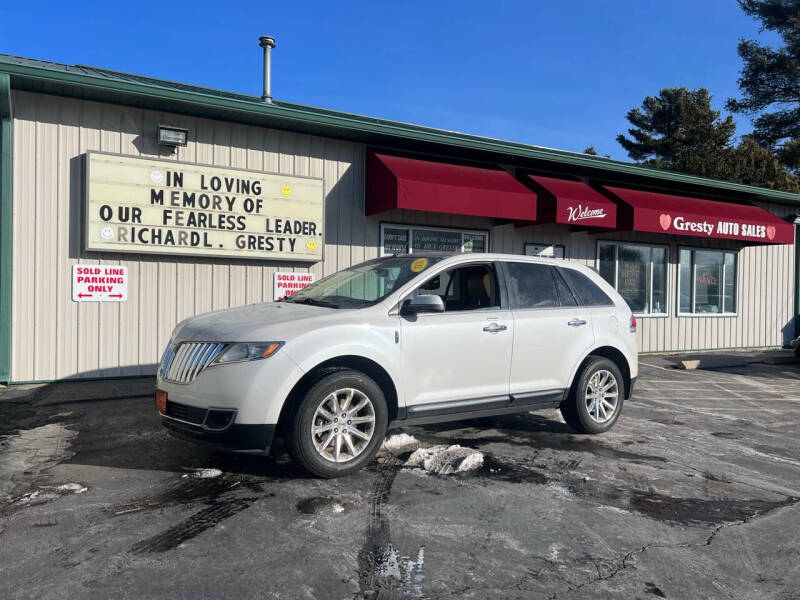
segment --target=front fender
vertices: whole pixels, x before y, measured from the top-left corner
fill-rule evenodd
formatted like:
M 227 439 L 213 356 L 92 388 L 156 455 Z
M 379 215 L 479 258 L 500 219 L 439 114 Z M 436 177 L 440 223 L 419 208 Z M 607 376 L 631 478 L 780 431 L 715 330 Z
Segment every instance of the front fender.
M 327 326 L 302 335 L 290 341 L 282 348 L 300 368 L 302 375 L 296 379 L 290 389 L 307 373 L 322 363 L 343 356 L 355 356 L 371 360 L 384 369 L 392 380 L 398 393 L 398 402 L 404 407 L 403 395 L 399 387 L 400 346 L 396 341 L 397 326 L 379 326 L 363 323 L 365 324 L 339 324 Z

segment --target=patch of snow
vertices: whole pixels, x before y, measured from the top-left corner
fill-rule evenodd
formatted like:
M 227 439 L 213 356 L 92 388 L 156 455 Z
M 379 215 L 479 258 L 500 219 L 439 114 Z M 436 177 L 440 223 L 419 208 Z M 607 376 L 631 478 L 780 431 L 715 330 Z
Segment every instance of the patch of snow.
M 340 513 L 344 511 L 345 510 L 343 505 L 339 503 L 333 503 L 331 506 L 331 510 L 335 513 Z
M 184 470 L 191 471 L 181 476 L 184 478 L 196 478 L 201 479 L 214 478 L 218 477 L 222 475 L 222 470 L 215 468 L 184 468 Z
M 622 514 L 631 514 L 630 511 L 625 510 L 617 507 L 604 505 L 597 507 L 602 510 L 606 510 Z
M 555 562 L 559 559 L 559 549 L 562 547 L 558 544 L 551 544 L 548 548 L 548 557 L 550 561 Z
M 397 451 L 409 449 L 419 446 L 419 442 L 412 436 L 405 433 L 401 433 L 390 436 L 385 439 L 383 444 L 384 448 L 390 451 Z
M 36 490 L 24 493 L 14 502 L 14 505 L 21 506 L 32 506 L 56 500 L 67 494 L 78 494 L 86 492 L 88 488 L 78 483 L 69 483 L 53 486 L 43 486 Z
M 457 445 L 446 446 L 438 445 L 427 448 L 420 448 L 413 452 L 407 461 L 405 466 L 414 467 L 420 467 L 429 472 L 442 475 L 456 473 L 466 472 L 482 467 L 484 458 L 483 453 Z
M 58 492 L 80 494 L 85 492 L 89 489 L 78 483 L 66 483 L 51 488 Z

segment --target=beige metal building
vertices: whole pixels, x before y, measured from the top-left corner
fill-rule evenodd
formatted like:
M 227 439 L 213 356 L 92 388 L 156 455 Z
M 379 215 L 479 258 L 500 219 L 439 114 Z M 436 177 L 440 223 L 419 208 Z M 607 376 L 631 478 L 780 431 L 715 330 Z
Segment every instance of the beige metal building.
M 679 351 L 783 346 L 798 333 L 798 245 L 795 224 L 800 198 L 792 194 L 656 170 L 600 158 L 368 118 L 85 67 L 75 67 L 0 55 L 0 381 L 20 382 L 153 373 L 175 323 L 189 315 L 248 303 L 272 301 L 279 274 L 311 273 L 317 278 L 383 253 L 435 248 L 553 255 L 595 267 L 618 288 L 637 314 L 641 352 Z

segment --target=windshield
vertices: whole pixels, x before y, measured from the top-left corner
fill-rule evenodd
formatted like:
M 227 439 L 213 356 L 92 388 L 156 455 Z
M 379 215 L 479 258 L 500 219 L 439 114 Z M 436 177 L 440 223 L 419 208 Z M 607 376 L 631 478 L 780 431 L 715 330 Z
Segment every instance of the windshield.
M 392 256 L 368 261 L 337 272 L 297 292 L 285 300 L 289 302 L 300 303 L 338 308 L 357 308 L 372 305 L 381 301 L 409 281 L 445 257 L 432 257 Z

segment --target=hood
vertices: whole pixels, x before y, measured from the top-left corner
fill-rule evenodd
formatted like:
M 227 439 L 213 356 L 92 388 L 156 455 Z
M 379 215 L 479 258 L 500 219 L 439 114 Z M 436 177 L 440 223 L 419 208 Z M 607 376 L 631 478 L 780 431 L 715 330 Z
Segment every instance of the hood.
M 318 318 L 330 317 L 333 313 L 346 312 L 340 309 L 282 302 L 273 302 L 243 306 L 206 313 L 189 318 L 181 322 L 176 329 L 174 341 L 245 342 L 284 341 L 285 338 L 277 339 L 282 334 L 287 334 L 292 325 L 302 321 Z

